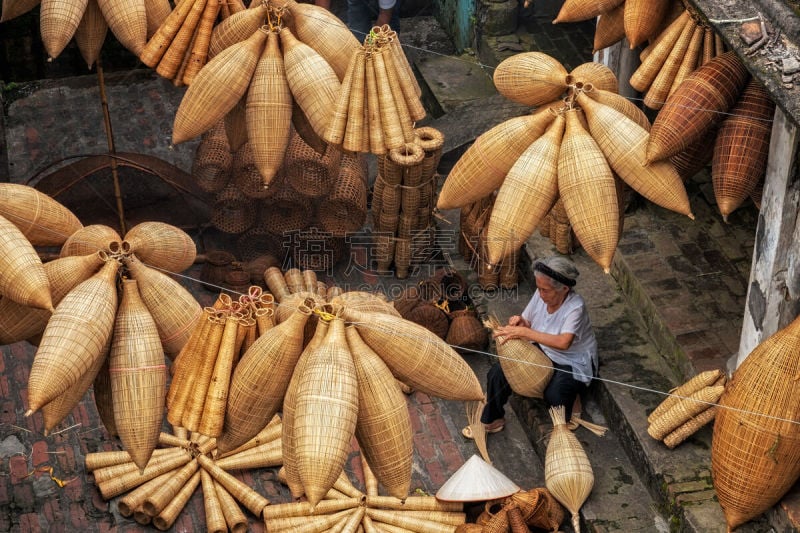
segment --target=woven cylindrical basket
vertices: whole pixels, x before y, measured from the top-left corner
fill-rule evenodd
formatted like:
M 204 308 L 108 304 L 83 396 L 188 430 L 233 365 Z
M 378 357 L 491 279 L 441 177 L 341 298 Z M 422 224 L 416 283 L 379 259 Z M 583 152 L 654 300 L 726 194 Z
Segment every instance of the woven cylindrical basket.
M 197 148 L 192 166 L 192 175 L 200 188 L 206 192 L 213 193 L 221 191 L 229 181 L 232 164 L 232 157 L 223 121 L 220 121 L 202 136 Z
M 262 226 L 257 226 L 245 232 L 237 239 L 236 246 L 238 257 L 244 261 L 250 261 L 266 254 L 273 256 L 278 261 L 285 257 L 286 251 L 283 246 L 283 240 L 282 236 L 272 233 Z
M 337 176 L 338 167 L 342 152 L 335 148 L 329 146 L 324 155 L 320 155 L 299 136 L 295 133 L 291 137 L 285 156 L 284 167 L 288 184 L 301 195 L 311 198 L 319 198 L 328 194 Z
M 478 319 L 474 310 L 467 309 L 450 312 L 451 322 L 445 339 L 447 343 L 457 348 L 463 348 L 469 351 L 474 350 L 484 350 L 488 343 L 488 332 Z
M 557 100 L 567 87 L 565 81 L 567 71 L 559 61 L 542 52 L 525 52 L 510 57 L 502 61 L 495 70 L 493 78 L 497 90 L 507 98 L 525 105 L 538 106 Z
M 268 201 L 268 206 L 261 210 L 258 226 L 276 235 L 282 236 L 290 234 L 308 226 L 312 211 L 312 207 L 306 198 L 297 193 L 294 189 L 284 183 Z
M 528 342 L 517 339 L 509 339 L 504 342 L 498 342 L 496 348 L 499 358 L 501 367 L 513 391 L 523 396 L 538 398 L 543 397 L 543 393 L 553 374 L 553 368 L 552 361 L 537 347 Z M 493 330 L 500 326 L 496 318 L 490 317 L 486 322 L 487 326 Z
M 251 198 L 260 199 L 267 198 L 275 194 L 277 188 L 273 183 L 271 178 L 269 186 L 265 181 L 256 163 L 252 146 L 249 142 L 245 142 L 233 155 L 231 174 L 231 181 L 244 195 Z
M 256 221 L 257 212 L 254 200 L 245 196 L 235 185 L 229 184 L 225 189 L 218 194 L 212 207 L 211 223 L 219 230 L 226 233 L 237 234 L 242 233 L 251 227 Z
M 343 237 L 349 233 L 358 231 L 363 225 L 366 219 L 367 209 L 367 191 L 361 163 L 361 156 L 348 154 L 342 157 L 338 176 L 331 191 L 326 200 L 320 207 L 317 214 L 321 229 L 337 237 Z
M 441 309 L 431 303 L 423 301 L 410 310 L 402 318 L 418 324 L 429 330 L 442 339 L 446 339 L 449 329 L 450 323 L 446 313 Z

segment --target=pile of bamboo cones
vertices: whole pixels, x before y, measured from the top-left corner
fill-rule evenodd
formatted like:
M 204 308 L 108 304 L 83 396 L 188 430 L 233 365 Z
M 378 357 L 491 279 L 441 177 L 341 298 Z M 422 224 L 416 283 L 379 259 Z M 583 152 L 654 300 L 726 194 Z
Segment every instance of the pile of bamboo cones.
M 717 409 L 717 403 L 725 389 L 726 377 L 720 370 L 709 370 L 695 376 L 682 385 L 670 391 L 670 395 L 648 416 L 648 434 L 656 440 L 661 440 L 671 449 L 677 446 L 705 425 L 714 419 Z
M 441 155 L 443 140 L 441 133 L 432 128 L 420 128 L 415 131 L 416 142 L 408 144 L 400 149 L 393 149 L 378 158 L 378 174 L 373 191 L 372 216 L 375 234 L 377 269 L 386 272 L 394 262 L 396 276 L 401 279 L 407 278 L 411 265 L 426 262 L 434 243 L 432 237 L 433 201 L 436 188 L 435 172 Z
M 216 453 L 214 439 L 196 434 L 189 436 L 183 429 L 176 429 L 175 434 L 160 432 L 156 451 L 141 472 L 126 451 L 108 451 L 87 454 L 85 459 L 86 471 L 92 473 L 103 498 L 107 500 L 127 493 L 118 500 L 118 511 L 125 517 L 131 517 L 138 523 L 144 525 L 151 524 L 160 530 L 167 530 L 172 526 L 198 487 L 202 487 L 207 530 L 240 532 L 248 529 L 248 519 L 242 510 L 242 506 L 260 519 L 263 510 L 271 502 L 228 471 L 281 466 L 280 440 L 281 426 L 280 419 L 275 417 L 258 435 L 237 449 L 224 455 Z
M 351 58 L 339 92 L 333 114 L 323 137 L 325 141 L 352 152 L 369 152 L 379 155 L 402 148 L 414 140 L 414 123 L 427 115 L 420 99 L 421 91 L 401 46 L 396 32 L 385 26 L 372 28 L 363 45 Z

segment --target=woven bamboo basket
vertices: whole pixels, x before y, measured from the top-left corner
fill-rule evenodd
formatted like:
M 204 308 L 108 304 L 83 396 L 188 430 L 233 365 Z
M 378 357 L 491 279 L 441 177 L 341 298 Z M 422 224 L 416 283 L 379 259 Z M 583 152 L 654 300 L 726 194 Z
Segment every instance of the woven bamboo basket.
M 438 209 L 450 209 L 467 205 L 487 196 L 500 186 L 514 164 L 528 147 L 542 135 L 556 116 L 547 111 L 508 120 L 480 135 L 456 163 L 445 181 L 439 194 L 437 205 Z
M 654 418 L 648 427 L 648 434 L 656 440 L 661 440 L 688 420 L 702 412 L 716 403 L 723 392 L 724 386 L 707 386 L 685 397 L 680 398 L 678 402 L 664 413 Z
M 678 88 L 685 78 L 700 66 L 702 59 L 702 50 L 705 32 L 705 28 L 701 25 L 697 24 L 686 52 L 676 73 L 671 87 L 669 90 L 669 96 Z
M 270 31 L 265 49 L 257 64 L 247 95 L 247 105 L 246 109 L 248 138 L 253 151 L 255 163 L 261 174 L 264 185 L 268 185 L 282 164 L 286 150 L 289 144 L 291 129 L 292 98 L 288 83 L 284 75 L 283 60 L 279 48 L 279 38 L 277 33 Z M 263 126 L 270 123 L 270 127 Z
M 214 290 L 224 284 L 225 276 L 231 265 L 237 258 L 229 252 L 222 250 L 212 250 L 206 253 L 206 259 L 201 269 L 199 278 L 207 289 Z
M 218 497 L 213 478 L 208 473 L 205 469 L 201 469 L 201 482 L 204 498 L 204 506 L 206 525 L 206 529 L 211 533 L 224 533 L 228 530 L 220 501 Z
M 246 269 L 251 271 L 251 274 L 258 274 L 257 279 L 253 278 L 255 285 L 264 284 L 263 274 L 269 266 L 280 266 L 285 252 L 282 245 L 282 240 L 280 236 L 270 232 L 265 227 L 257 226 L 244 233 L 237 239 L 236 248 L 238 256 L 247 264 L 257 260 L 263 261 L 268 257 L 271 259 L 257 272 L 254 264 L 252 269 Z
M 232 156 L 223 121 L 219 121 L 210 130 L 203 134 L 197 148 L 192 166 L 192 175 L 200 188 L 206 192 L 213 193 L 221 191 L 230 180 L 230 173 L 232 166 Z
M 259 337 L 238 363 L 231 378 L 224 428 L 222 434 L 217 440 L 217 447 L 222 452 L 231 450 L 243 444 L 258 433 L 264 427 L 280 408 L 291 376 L 301 352 L 303 344 L 303 329 L 311 313 L 308 307 L 300 306 L 289 318 Z M 269 374 L 270 380 L 262 379 Z
M 2 4 L 2 16 L 0 16 L 0 23 L 17 17 L 31 10 L 39 4 L 39 2 L 34 0 L 4 0 Z
M 411 481 L 411 466 L 413 455 L 412 433 L 410 420 L 403 395 L 398 388 L 391 372 L 378 355 L 365 344 L 353 325 L 345 329 L 349 349 L 353 358 L 357 378 L 359 411 L 355 431 L 361 450 L 362 456 L 391 496 L 402 499 L 407 497 Z
M 670 0 L 632 0 L 626 1 L 624 13 L 624 21 L 625 33 L 631 48 L 634 48 L 651 38 L 655 37 L 663 19 L 667 14 L 670 8 Z
M 445 339 L 448 333 L 450 325 L 447 314 L 441 309 L 432 303 L 426 301 L 422 301 L 403 315 L 404 319 L 417 324 L 425 328 L 433 333 L 441 339 Z
M 200 483 L 201 479 L 201 474 L 199 469 L 180 490 L 172 501 L 155 517 L 153 517 L 152 522 L 155 527 L 162 531 L 168 530 L 173 524 L 182 510 L 193 494 Z
M 132 277 L 137 280 L 141 296 L 156 323 L 165 352 L 169 357 L 174 357 L 186 343 L 202 313 L 200 306 L 191 294 L 179 283 L 168 276 L 141 263 L 134 255 L 130 255 L 124 262 Z
M 731 111 L 731 115 L 722 121 L 714 146 L 714 156 L 711 175 L 718 207 L 724 220 L 749 197 L 766 172 L 771 132 L 771 125 L 774 114 L 775 106 L 765 89 L 752 78 L 745 88 L 738 101 Z
M 258 4 L 249 9 L 232 15 L 216 25 L 213 31 L 209 45 L 209 61 L 226 49 L 233 45 L 241 42 L 247 39 L 256 33 L 263 24 L 267 13 L 267 6 L 264 4 Z
M 346 151 L 361 152 L 366 140 L 368 144 L 368 136 L 365 137 L 365 126 L 368 118 L 365 114 L 366 75 L 365 71 L 366 61 L 366 53 L 360 49 L 354 56 L 355 62 L 350 81 L 348 96 L 346 117 L 343 122 L 341 147 Z
M 593 43 L 593 51 L 596 52 L 612 45 L 620 41 L 625 37 L 624 22 L 624 3 L 600 15 L 597 21 Z
M 191 41 L 191 48 L 187 50 L 184 56 L 182 64 L 174 79 L 186 85 L 190 85 L 197 74 L 207 62 L 208 58 L 208 50 L 214 26 L 218 17 L 221 7 L 219 0 L 208 0 L 205 5 L 201 16 Z M 148 9 L 148 23 L 150 20 L 150 14 L 151 10 Z M 168 0 L 165 5 L 169 8 Z M 171 12 L 167 9 L 167 13 Z
M 257 199 L 263 199 L 271 197 L 277 190 L 275 174 L 268 184 L 266 183 L 255 162 L 254 150 L 252 146 L 249 142 L 245 142 L 233 155 L 232 167 L 231 172 L 232 178 L 232 182 L 246 197 Z
M 720 401 L 714 426 L 711 455 L 712 480 L 730 530 L 762 513 L 775 504 L 795 482 L 800 474 L 800 438 L 795 421 L 799 398 L 796 380 L 786 378 L 798 374 L 796 353 L 800 342 L 800 321 L 796 320 L 767 339 L 754 349 L 734 373 Z
M 360 156 L 347 154 L 342 157 L 339 174 L 332 190 L 323 206 L 319 210 L 317 215 L 322 230 L 338 237 L 343 237 L 349 233 L 358 231 L 363 225 L 366 220 L 367 208 L 367 190 Z
M 93 224 L 81 228 L 70 235 L 63 245 L 60 252 L 60 257 L 91 255 L 101 250 L 108 251 L 108 244 L 112 242 L 118 242 L 122 240 L 119 234 L 111 227 L 99 224 Z
M 167 371 L 164 362 L 164 353 L 155 323 L 140 296 L 136 280 L 123 280 L 121 299 L 114 326 L 109 362 L 114 410 L 115 425 L 124 446 L 139 469 L 143 470 L 156 446 L 162 423 L 165 401 Z
M 146 65 L 152 68 L 157 67 L 169 50 L 171 56 L 164 62 L 171 65 L 177 62 L 178 49 L 183 48 L 188 44 L 185 30 L 179 40 L 178 35 L 183 28 L 187 18 L 194 9 L 196 4 L 200 4 L 200 10 L 206 2 L 196 2 L 192 0 L 183 2 L 170 12 L 164 22 L 147 41 L 139 56 L 140 60 Z
M 305 197 L 312 198 L 320 198 L 328 194 L 336 179 L 339 164 L 343 153 L 330 145 L 323 155 L 319 154 L 298 135 L 293 133 L 285 156 L 284 167 L 287 179 L 286 181 L 296 192 Z
M 476 350 L 484 350 L 488 343 L 488 334 L 486 330 L 478 319 L 474 310 L 468 309 L 453 311 L 450 315 L 452 320 L 445 339 L 449 345 L 469 351 Z
M 670 52 L 650 86 L 644 99 L 644 103 L 647 107 L 657 110 L 661 109 L 667 98 L 674 83 L 675 78 L 685 58 L 688 54 L 689 47 L 694 41 L 695 34 L 702 36 L 702 30 L 690 19 L 683 28 Z
M 345 319 L 355 322 L 360 334 L 364 340 L 385 362 L 399 379 L 413 388 L 444 399 L 479 400 L 483 398 L 483 393 L 475 375 L 460 356 L 442 340 L 423 327 L 408 321 L 379 313 L 369 315 L 345 308 L 343 312 Z
M 76 43 L 81 55 L 90 70 L 98 58 L 108 29 L 108 26 L 100 10 L 97 0 L 89 0 L 80 23 L 74 35 Z
M 518 505 L 527 524 L 531 527 L 553 531 L 557 531 L 564 520 L 564 509 L 561 505 L 546 488 L 535 488 L 525 492 L 520 492 L 512 495 L 509 499 Z
M 611 168 L 632 188 L 656 204 L 693 218 L 686 191 L 680 178 L 672 165 L 666 162 L 645 163 L 645 152 L 649 137 L 647 132 L 624 115 L 608 107 L 593 101 L 586 95 L 579 94 L 577 99 L 588 120 L 590 132 L 605 155 Z
M 520 246 L 531 234 L 556 201 L 558 188 L 557 180 L 558 162 L 558 152 L 564 130 L 565 119 L 560 116 L 552 123 L 547 132 L 529 146 L 511 168 L 497 195 L 487 228 L 486 241 L 488 253 L 488 259 L 491 264 L 497 264 L 509 253 Z
M 101 420 L 107 431 L 110 436 L 117 436 L 117 431 L 115 425 L 113 411 L 113 401 L 111 393 L 110 375 L 108 369 L 108 357 L 104 357 L 105 361 L 96 375 L 92 385 L 94 394 L 94 399 L 97 410 Z M 108 347 L 110 350 L 110 342 Z
M 286 76 L 292 95 L 304 113 L 314 132 L 319 136 L 324 135 L 336 101 L 336 97 L 341 85 L 335 72 L 323 57 L 316 51 L 296 38 L 288 28 L 284 28 L 280 33 Z
M 584 84 L 590 84 L 597 89 L 615 93 L 619 92 L 618 80 L 612 70 L 606 66 L 599 63 L 592 62 L 588 62 L 580 65 L 572 70 L 567 77 L 567 82 L 571 84 L 576 82 Z
M 576 437 L 567 427 L 564 418 L 564 406 L 550 408 L 550 414 L 554 425 L 546 451 L 545 464 L 545 485 L 551 494 L 572 513 L 572 524 L 575 531 L 580 531 L 580 519 L 579 510 L 591 492 L 594 482 L 593 470 L 585 451 Z
M 32 365 L 28 382 L 29 413 L 34 412 L 67 390 L 106 352 L 107 344 L 112 332 L 117 303 L 115 280 L 119 264 L 116 260 L 108 260 L 99 272 L 77 286 L 64 297 L 48 322 Z
M 207 4 L 206 0 L 192 1 L 190 9 L 160 60 L 156 68 L 156 72 L 167 79 L 173 79 L 181 83 L 192 49 L 196 40 L 196 30 L 205 10 Z
M 212 437 L 219 437 L 222 432 L 232 371 L 239 358 L 239 351 L 242 345 L 239 341 L 239 333 L 242 329 L 241 325 L 245 321 L 234 315 L 226 317 L 225 325 L 219 347 L 205 394 L 205 400 L 203 404 L 201 420 L 197 430 L 200 434 Z M 249 274 L 245 273 L 246 278 L 249 286 Z
M 3 182 L 0 186 L 0 214 L 19 229 L 33 246 L 61 246 L 70 236 L 83 227 L 75 215 L 67 208 L 55 200 L 31 187 L 24 185 Z
M 625 0 L 565 0 L 556 18 L 553 23 L 577 22 L 591 19 L 601 15 L 622 4 Z
M 244 514 L 233 496 L 218 482 L 214 481 L 215 489 L 221 505 L 227 527 L 232 533 L 245 533 L 249 527 L 247 518 Z
M 306 227 L 312 214 L 311 206 L 307 199 L 302 196 L 284 182 L 269 200 L 270 207 L 261 211 L 258 226 L 264 228 L 274 234 L 284 237 Z
M 658 417 L 665 413 L 679 402 L 682 396 L 688 396 L 696 392 L 705 387 L 715 384 L 720 378 L 724 378 L 723 373 L 718 369 L 701 372 L 678 387 L 670 391 L 670 395 L 659 404 L 648 417 L 647 422 L 651 423 Z
M 91 255 L 60 258 L 44 264 L 44 270 L 49 282 L 52 301 L 55 306 L 76 286 L 93 275 L 104 262 L 100 253 Z M 19 304 L 8 298 L 0 298 L 0 344 L 10 344 L 24 340 L 43 332 L 52 312 L 42 309 L 33 309 L 27 306 Z
M 504 96 L 516 102 L 531 106 L 539 106 L 557 100 L 567 88 L 565 81 L 568 72 L 559 61 L 541 52 L 525 52 L 510 57 L 502 61 L 495 70 L 493 80 L 498 91 Z
M 625 115 L 647 131 L 650 130 L 651 125 L 649 120 L 643 111 L 628 99 L 617 94 L 607 91 L 599 89 L 594 86 L 584 86 L 584 92 L 592 99 L 600 103 L 608 106 L 620 112 Z
M 350 309 L 366 313 L 378 313 L 387 314 L 397 317 L 401 316 L 398 310 L 391 303 L 386 301 L 383 295 L 362 291 L 347 291 L 329 299 L 332 304 L 340 304 Z
M 704 426 L 714 419 L 718 410 L 718 406 L 710 406 L 699 414 L 693 417 L 671 432 L 662 440 L 668 448 L 673 449 Z
M 609 273 L 620 232 L 619 224 L 620 218 L 615 179 L 602 151 L 592 137 L 580 123 L 577 110 L 566 111 L 566 127 L 558 157 L 558 191 L 574 231 L 588 255 L 603 268 L 605 273 Z
M 211 224 L 224 233 L 239 234 L 245 232 L 256 223 L 257 213 L 255 200 L 247 197 L 233 183 L 229 183 L 216 197 L 212 209 Z
M 700 139 L 705 131 L 721 118 L 721 112 L 726 112 L 733 106 L 746 83 L 748 74 L 746 68 L 733 52 L 728 52 L 713 59 L 688 76 L 668 100 L 654 122 L 651 130 L 646 153 L 647 161 L 658 161 L 674 155 Z
M 208 130 L 225 116 L 241 99 L 249 86 L 267 36 L 266 32 L 258 31 L 246 40 L 230 46 L 207 63 L 188 88 L 176 113 L 173 129 L 172 143 L 177 144 L 193 138 Z
M 538 347 L 519 339 L 509 339 L 504 342 L 498 342 L 496 347 L 501 367 L 513 391 L 523 396 L 537 398 L 542 398 L 544 391 L 552 376 L 553 372 L 552 362 Z M 489 317 L 485 322 L 486 326 L 493 330 L 501 326 L 495 317 Z
M 204 469 L 218 482 L 223 486 L 244 506 L 257 517 L 260 517 L 263 510 L 269 504 L 268 500 L 242 481 L 218 467 L 212 462 L 214 461 L 205 455 L 201 455 L 196 458 L 203 469 Z
M 121 0 L 98 0 L 99 7 L 111 31 L 122 45 L 138 57 L 146 44 L 147 36 L 147 19 L 144 1 L 134 2 L 128 2 Z
M 131 251 L 135 252 L 140 260 L 148 265 L 172 272 L 181 272 L 187 269 L 193 264 L 196 257 L 196 247 L 192 238 L 185 232 L 179 228 L 162 222 L 147 221 L 136 225 L 126 233 L 125 240 L 129 243 Z

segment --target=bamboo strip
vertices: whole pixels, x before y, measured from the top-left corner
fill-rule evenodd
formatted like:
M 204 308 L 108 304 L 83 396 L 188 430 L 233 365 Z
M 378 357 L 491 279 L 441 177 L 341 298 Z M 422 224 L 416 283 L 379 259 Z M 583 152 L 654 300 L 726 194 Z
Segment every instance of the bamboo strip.
M 153 525 L 158 529 L 164 531 L 170 528 L 184 507 L 195 491 L 201 480 L 201 476 L 200 471 L 196 471 L 190 479 L 181 489 L 172 501 L 168 503 L 159 515 L 153 518 Z
M 117 504 L 120 514 L 125 517 L 131 517 L 136 509 L 141 507 L 145 499 L 159 487 L 163 483 L 173 476 L 173 472 L 167 472 L 141 485 L 121 498 Z
M 151 68 L 155 68 L 169 47 L 178 32 L 181 28 L 184 21 L 194 5 L 195 0 L 179 0 L 173 10 L 146 44 L 139 58 L 146 65 Z
M 211 459 L 205 456 L 199 456 L 197 459 L 201 466 L 206 470 L 222 485 L 241 503 L 256 516 L 260 517 L 264 508 L 270 503 L 268 499 L 260 495 L 254 490 L 227 472 L 215 465 Z

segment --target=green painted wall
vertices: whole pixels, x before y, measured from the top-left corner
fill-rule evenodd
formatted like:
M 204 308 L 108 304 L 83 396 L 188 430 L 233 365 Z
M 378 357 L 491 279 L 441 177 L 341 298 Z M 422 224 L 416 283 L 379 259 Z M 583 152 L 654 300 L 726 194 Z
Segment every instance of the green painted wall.
M 475 30 L 475 20 L 476 4 L 475 0 L 434 0 L 433 4 L 435 16 L 439 22 L 452 39 L 456 48 L 459 53 L 465 49 L 473 46 Z

